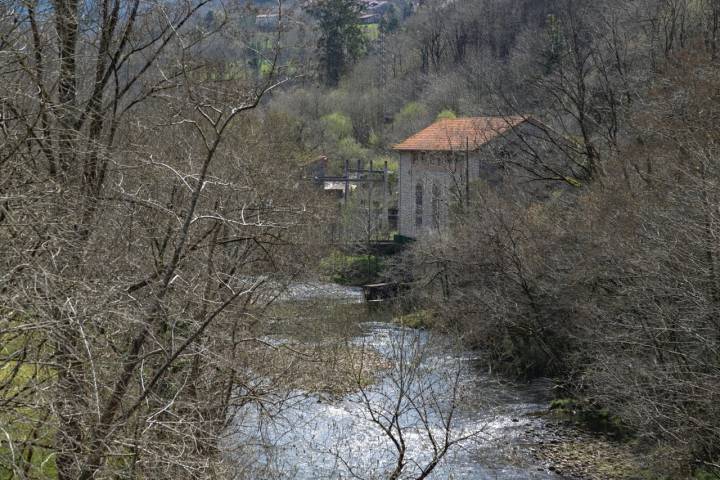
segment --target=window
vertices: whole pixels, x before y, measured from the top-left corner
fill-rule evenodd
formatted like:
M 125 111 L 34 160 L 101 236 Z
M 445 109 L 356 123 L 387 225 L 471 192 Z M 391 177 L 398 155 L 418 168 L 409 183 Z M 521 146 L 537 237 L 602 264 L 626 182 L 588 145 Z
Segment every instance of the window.
M 423 220 L 423 186 L 421 182 L 416 185 L 415 196 L 415 223 L 418 227 L 422 226 Z
M 439 186 L 437 183 L 433 183 L 432 188 L 432 204 L 431 202 L 432 224 L 433 228 L 440 230 L 440 225 L 441 191 Z

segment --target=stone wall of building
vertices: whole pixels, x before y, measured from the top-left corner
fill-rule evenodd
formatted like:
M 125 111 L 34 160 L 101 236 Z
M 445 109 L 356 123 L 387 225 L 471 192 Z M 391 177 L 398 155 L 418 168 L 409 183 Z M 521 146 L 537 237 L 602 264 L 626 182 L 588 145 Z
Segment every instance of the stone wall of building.
M 536 126 L 527 123 L 516 127 L 512 133 L 497 138 L 483 145 L 479 150 L 469 153 L 469 172 L 471 188 L 476 180 L 482 179 L 484 184 L 501 194 L 518 201 L 542 201 L 550 197 L 556 190 L 569 188 L 566 184 L 556 181 L 536 181 L 543 176 L 552 178 L 560 172 L 570 171 L 569 166 L 563 163 L 564 156 L 555 150 L 552 142 L 544 141 L 543 136 Z M 444 151 L 425 152 L 401 151 L 400 155 L 399 202 L 399 234 L 414 238 L 446 229 L 448 225 L 448 213 L 454 202 L 461 202 L 465 197 L 465 151 L 452 152 Z M 416 225 L 416 190 L 418 183 L 423 186 L 423 204 L 422 227 Z M 437 224 L 433 220 L 432 188 L 434 184 L 441 187 L 441 199 Z M 534 159 L 532 155 L 539 155 L 540 159 Z
M 404 236 L 414 238 L 446 229 L 448 224 L 450 204 L 464 194 L 465 162 L 462 155 L 455 157 L 452 152 L 400 152 L 399 203 L 399 233 Z M 479 159 L 473 154 L 470 158 L 470 180 L 477 178 L 479 171 Z M 417 220 L 417 186 L 422 185 L 422 220 L 419 226 Z
M 400 153 L 399 172 L 398 218 L 398 230 L 399 234 L 409 237 L 415 237 L 414 219 L 411 216 L 415 214 L 409 210 L 414 201 L 412 197 L 414 194 L 411 190 L 413 187 L 414 182 L 412 164 L 412 153 L 405 151 Z

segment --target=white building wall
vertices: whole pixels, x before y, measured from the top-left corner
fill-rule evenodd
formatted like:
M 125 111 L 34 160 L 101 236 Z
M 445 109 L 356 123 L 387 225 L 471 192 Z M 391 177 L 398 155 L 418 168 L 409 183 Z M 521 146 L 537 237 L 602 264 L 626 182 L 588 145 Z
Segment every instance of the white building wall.
M 400 155 L 399 234 L 415 238 L 432 232 L 432 183 L 436 182 L 444 186 L 440 227 L 439 230 L 447 229 L 449 221 L 449 211 L 453 202 L 463 201 L 465 194 L 465 152 L 419 152 L 401 151 Z M 533 162 L 532 158 L 527 155 L 525 142 L 532 141 L 534 151 L 540 152 L 547 159 L 556 159 L 552 166 L 558 171 L 570 171 L 572 166 L 563 163 L 564 155 L 558 153 L 556 144 L 543 141 L 543 135 L 534 124 L 525 123 L 515 128 L 514 132 L 524 134 L 522 143 L 512 135 L 503 136 L 484 145 L 481 149 L 469 153 L 469 173 L 471 184 L 481 178 L 487 185 L 516 199 L 524 198 L 541 199 L 549 198 L 553 190 L 570 187 L 550 182 L 531 182 L 535 178 L 528 170 L 518 166 L 523 162 Z M 415 219 L 415 187 L 419 181 L 423 183 L 423 225 L 421 229 L 416 228 Z M 444 159 L 444 163 L 437 160 Z
M 421 155 L 415 152 L 400 152 L 399 189 L 399 218 L 398 230 L 401 235 L 413 238 L 439 231 L 443 231 L 448 227 L 450 203 L 454 200 L 450 192 L 453 187 L 459 187 L 463 191 L 459 194 L 464 195 L 465 162 L 461 161 L 455 166 L 450 159 L 451 155 L 446 152 L 437 152 Z M 423 205 L 422 226 L 418 227 L 416 223 L 416 188 L 419 182 L 423 187 Z M 433 185 L 437 185 L 440 193 L 438 205 L 438 226 L 434 220 Z M 473 155 L 470 159 L 470 179 L 477 179 L 479 171 L 477 157 Z
M 398 223 L 398 230 L 400 235 L 415 238 L 414 207 L 414 188 L 415 180 L 413 175 L 412 152 L 401 152 L 400 157 L 399 188 Z

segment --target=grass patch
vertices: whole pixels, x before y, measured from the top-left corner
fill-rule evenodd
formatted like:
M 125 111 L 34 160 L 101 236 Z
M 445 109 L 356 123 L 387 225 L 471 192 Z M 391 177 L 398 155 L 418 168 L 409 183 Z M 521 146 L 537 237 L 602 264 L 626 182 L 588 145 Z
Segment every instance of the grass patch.
M 374 383 L 379 373 L 389 367 L 388 360 L 374 349 L 352 342 L 353 338 L 363 334 L 365 322 L 391 320 L 390 311 L 378 310 L 369 311 L 363 304 L 335 302 L 324 300 L 310 300 L 281 303 L 270 306 L 263 314 L 262 331 L 254 334 L 267 341 L 268 345 L 254 344 L 245 352 L 247 365 L 254 375 L 268 378 L 271 384 L 287 390 L 300 390 L 311 393 L 333 396 L 341 396 Z
M 43 480 L 57 478 L 54 452 L 48 447 L 52 446 L 56 430 L 49 412 L 42 407 L 42 400 L 38 398 L 48 382 L 52 382 L 56 376 L 54 370 L 35 361 L 43 356 L 46 347 L 42 336 L 23 330 L 23 322 L 17 318 L 13 319 L 11 313 L 3 318 L 3 332 L 0 336 L 0 480 L 15 478 L 23 478 Z
M 343 285 L 361 285 L 371 283 L 377 280 L 384 267 L 384 263 L 381 258 L 373 255 L 347 255 L 340 252 L 334 252 L 320 261 L 320 271 L 333 282 Z
M 628 436 L 631 433 L 618 416 L 606 409 L 590 403 L 573 398 L 560 398 L 552 401 L 550 405 L 550 409 L 555 415 L 572 421 L 580 427 L 595 433 L 601 433 L 609 435 L 615 438 L 620 439 Z
M 416 329 L 427 329 L 431 328 L 436 324 L 434 312 L 424 309 L 393 318 L 395 322 L 403 326 Z
M 339 343 L 307 344 L 291 341 L 281 343 L 273 348 L 260 347 L 254 352 L 251 367 L 254 372 L 273 379 L 273 384 L 291 390 L 301 390 L 309 393 L 342 396 L 374 383 L 379 373 L 391 367 L 386 359 L 374 349 Z

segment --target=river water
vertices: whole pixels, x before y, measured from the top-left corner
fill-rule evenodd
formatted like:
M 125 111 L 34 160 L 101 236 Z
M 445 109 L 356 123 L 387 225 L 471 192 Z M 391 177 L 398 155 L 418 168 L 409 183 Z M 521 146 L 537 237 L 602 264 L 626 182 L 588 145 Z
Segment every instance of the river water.
M 482 370 L 471 353 L 459 349 L 446 337 L 375 320 L 370 312 L 367 321 L 360 324 L 360 333 L 351 339 L 352 346 L 379 353 L 385 365 L 361 390 L 338 397 L 325 396 L 296 390 L 270 404 L 244 406 L 238 414 L 233 439 L 242 449 L 244 457 L 252 456 L 258 465 L 253 472 L 245 474 L 251 478 L 312 480 L 321 479 L 387 479 L 398 464 L 399 451 L 403 451 L 401 479 L 416 479 L 432 462 L 447 443 L 452 444 L 427 479 L 481 480 L 498 479 L 504 480 L 547 479 L 559 478 L 532 460 L 531 447 L 522 443 L 526 433 L 543 429 L 542 419 L 529 414 L 547 408 L 547 385 L 541 382 L 523 387 L 504 384 Z M 357 290 L 346 290 L 345 300 L 354 301 L 360 298 Z M 337 300 L 339 289 L 332 286 L 324 292 Z M 294 295 L 306 296 L 307 292 L 301 287 L 294 289 Z

